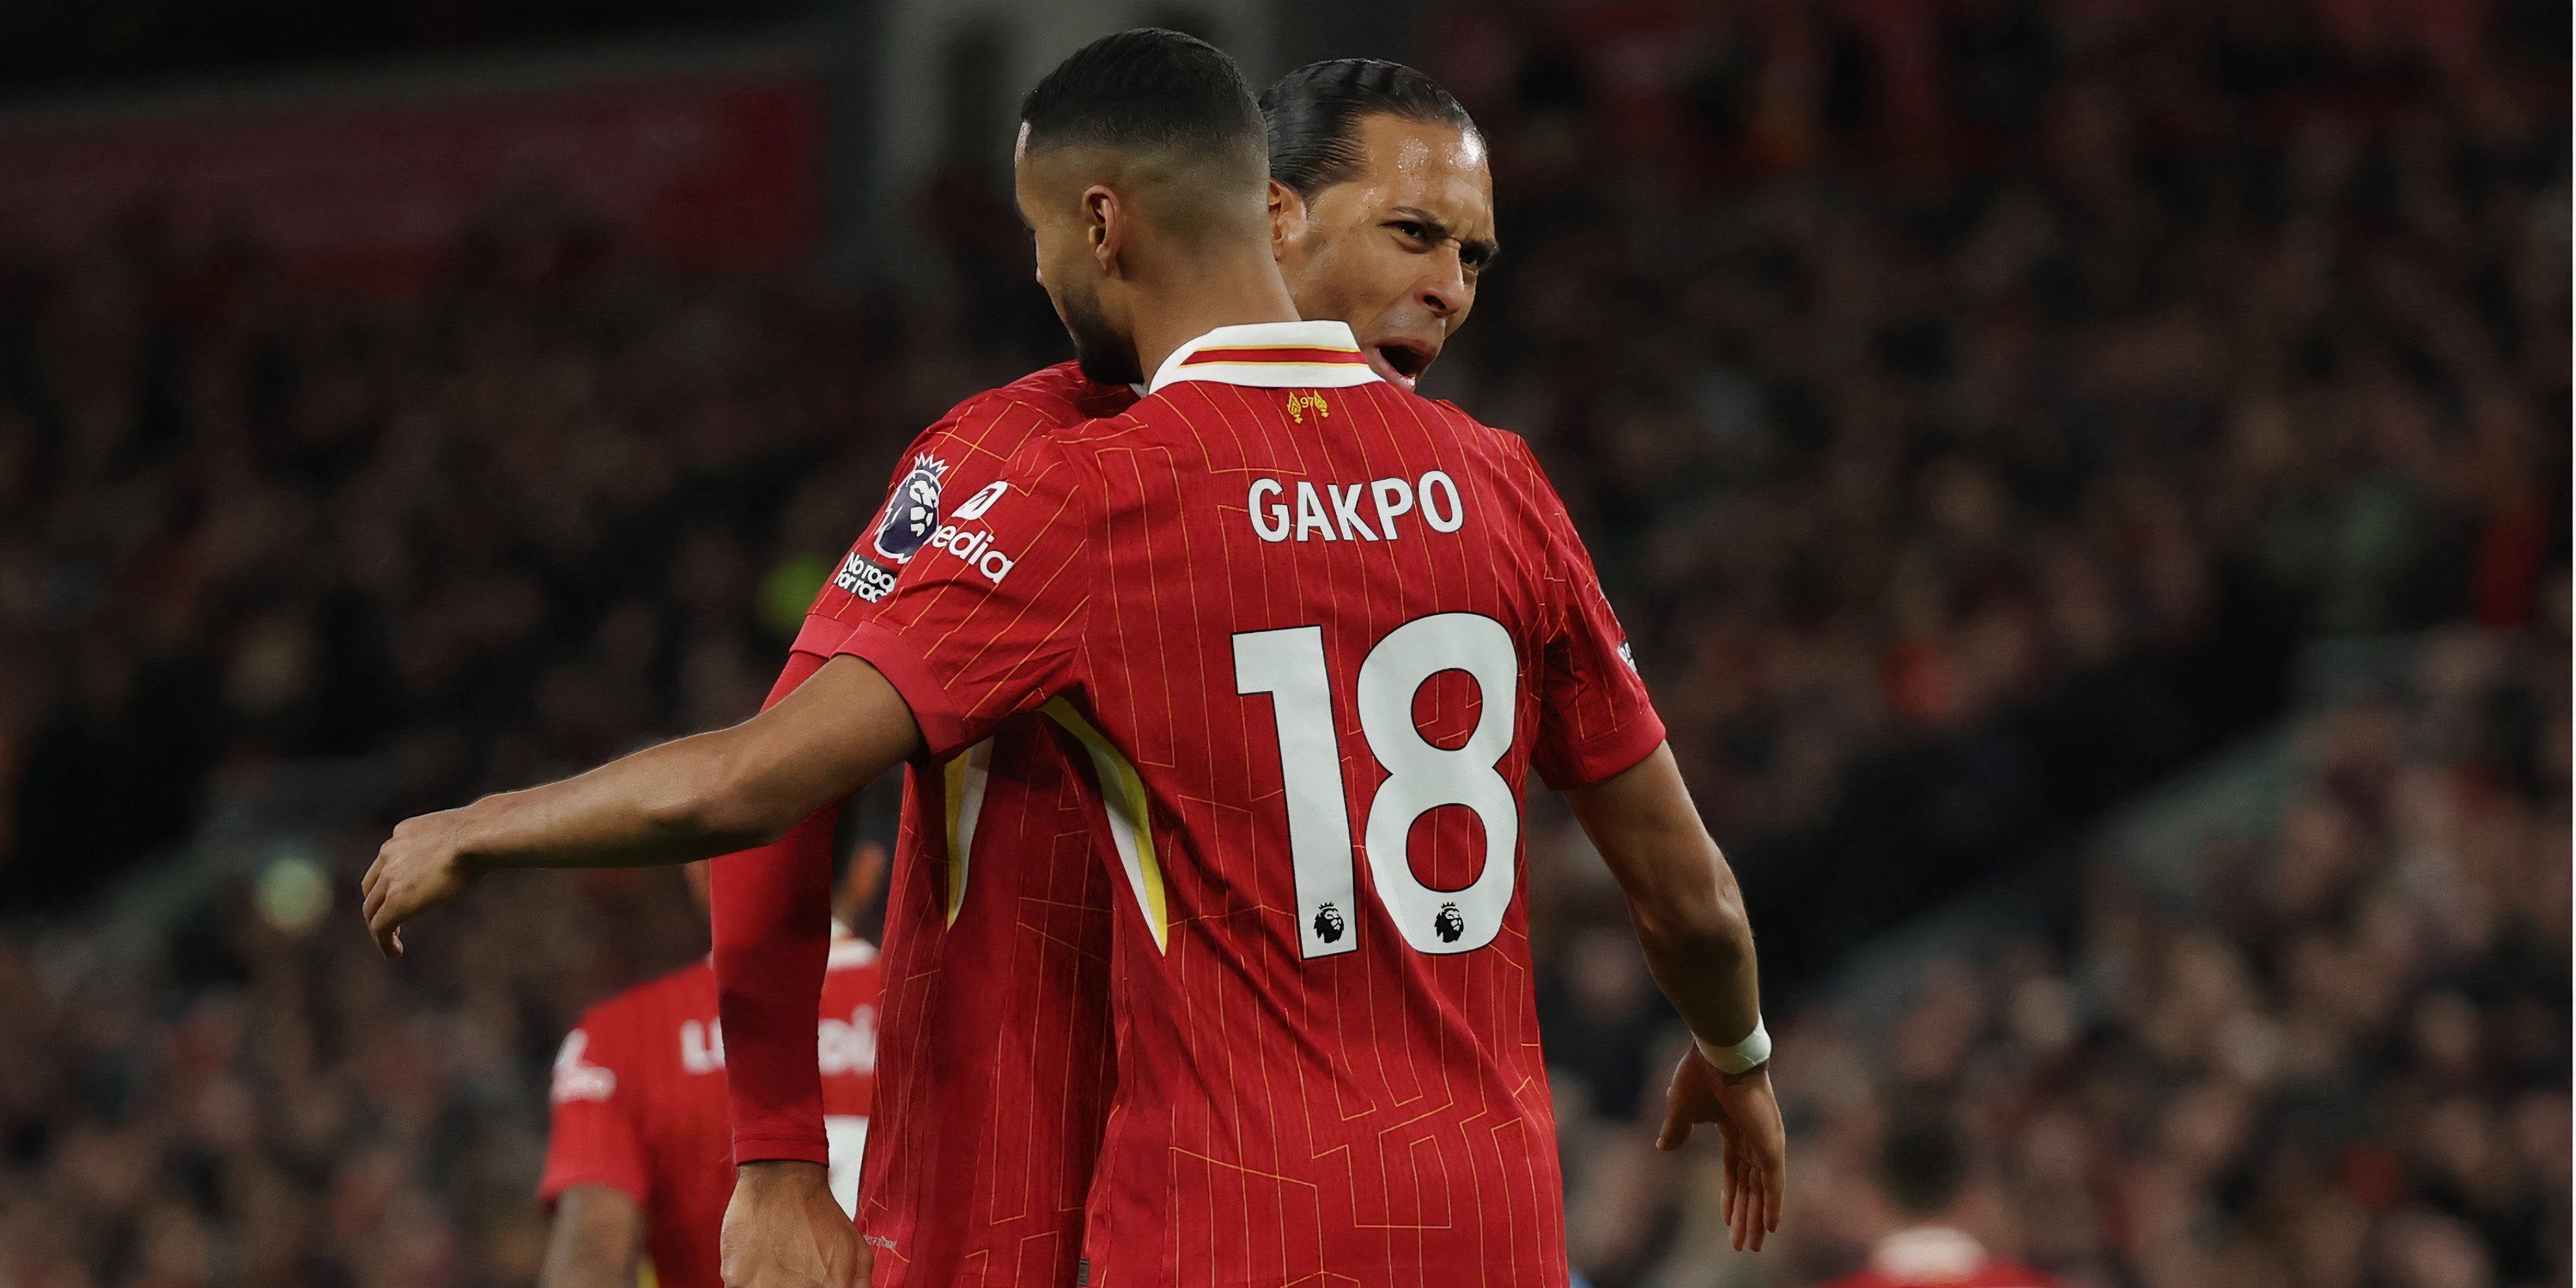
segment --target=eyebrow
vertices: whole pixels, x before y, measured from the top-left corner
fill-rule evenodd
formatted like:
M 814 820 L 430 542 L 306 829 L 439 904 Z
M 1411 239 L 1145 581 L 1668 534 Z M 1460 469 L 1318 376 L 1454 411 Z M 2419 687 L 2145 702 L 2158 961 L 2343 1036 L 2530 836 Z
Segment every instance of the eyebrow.
M 1450 227 L 1440 218 L 1420 208 L 1408 206 L 1393 208 L 1389 213 L 1397 217 L 1423 224 L 1435 241 L 1450 238 Z M 1492 238 L 1460 239 L 1462 255 L 1469 258 L 1480 268 L 1490 264 L 1500 253 L 1500 245 Z

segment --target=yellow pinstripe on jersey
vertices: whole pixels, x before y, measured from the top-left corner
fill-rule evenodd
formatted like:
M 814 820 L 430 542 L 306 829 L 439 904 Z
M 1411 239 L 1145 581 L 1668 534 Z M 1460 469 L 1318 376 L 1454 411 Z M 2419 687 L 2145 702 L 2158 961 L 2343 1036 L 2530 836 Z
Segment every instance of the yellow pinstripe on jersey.
M 948 854 L 945 916 L 947 923 L 953 927 L 963 907 L 973 836 L 984 798 L 994 746 L 989 736 L 950 760 L 944 768 Z
M 1110 830 L 1124 869 L 1159 952 L 1167 948 L 1168 928 L 1164 880 L 1154 847 L 1144 783 L 1131 762 L 1066 700 L 1060 697 L 1047 701 L 1040 710 L 1083 743 L 1093 763 L 1105 799 Z

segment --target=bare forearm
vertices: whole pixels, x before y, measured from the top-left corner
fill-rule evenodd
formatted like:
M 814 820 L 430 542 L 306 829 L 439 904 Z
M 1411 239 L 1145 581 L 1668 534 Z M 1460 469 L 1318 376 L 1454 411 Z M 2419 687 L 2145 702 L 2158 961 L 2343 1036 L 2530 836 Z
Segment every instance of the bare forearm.
M 1702 853 L 1682 861 L 1710 872 L 1709 887 L 1680 899 L 1651 903 L 1631 897 L 1629 910 L 1652 975 L 1695 1035 L 1717 1046 L 1732 1046 L 1750 1035 L 1760 1017 L 1758 966 L 1750 929 L 1732 873 L 1714 843 L 1702 835 L 1694 847 L 1678 840 L 1684 854 L 1695 848 Z
M 1631 919 L 1655 980 L 1697 1036 L 1715 1045 L 1730 1046 L 1750 1035 L 1759 1017 L 1758 971 L 1752 935 L 1737 883 L 1720 850 L 1702 825 L 1669 750 L 1660 748 L 1640 764 L 1608 780 L 1567 792 L 1569 802 L 1625 893 Z
M 559 1202 L 540 1278 L 540 1288 L 633 1288 L 643 1223 L 638 1205 L 626 1194 L 598 1186 L 579 1186 L 565 1193 Z
M 684 738 L 641 751 L 586 773 L 543 786 L 486 797 L 467 808 L 470 842 L 463 857 L 478 869 L 510 868 L 653 866 L 689 862 L 768 842 L 759 810 L 719 799 L 720 785 L 730 777 L 726 741 L 736 731 L 726 730 Z
M 410 819 L 397 826 L 362 880 L 362 913 L 382 953 L 402 955 L 400 929 L 408 920 L 459 897 L 483 872 L 500 867 L 627 866 L 675 863 L 726 854 L 776 839 L 819 808 L 846 797 L 918 749 L 921 741 L 910 711 L 884 677 L 856 658 L 826 661 L 807 682 L 756 718 L 732 728 L 664 744 L 555 785 L 491 797 L 464 808 Z

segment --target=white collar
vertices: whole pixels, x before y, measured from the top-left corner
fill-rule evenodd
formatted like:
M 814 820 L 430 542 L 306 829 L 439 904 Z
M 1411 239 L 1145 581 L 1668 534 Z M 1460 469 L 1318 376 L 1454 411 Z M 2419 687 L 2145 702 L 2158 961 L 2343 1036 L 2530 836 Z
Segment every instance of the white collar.
M 1244 324 L 1219 327 L 1181 346 L 1166 359 L 1146 388 L 1152 394 L 1179 380 L 1199 380 L 1267 388 L 1342 388 L 1380 380 L 1362 356 L 1348 324 L 1337 320 Z
M 1963 1230 L 1939 1226 L 1920 1226 L 1898 1231 L 1879 1242 L 1872 1264 L 1882 1275 L 1907 1280 L 1952 1280 L 1969 1278 L 1987 1263 L 1986 1253 L 1976 1240 Z

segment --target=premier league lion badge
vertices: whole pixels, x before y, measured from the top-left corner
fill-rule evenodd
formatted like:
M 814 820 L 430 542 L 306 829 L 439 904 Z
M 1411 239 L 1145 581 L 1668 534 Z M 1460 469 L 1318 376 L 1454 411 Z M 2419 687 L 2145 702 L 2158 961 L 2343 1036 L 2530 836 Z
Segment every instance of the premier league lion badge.
M 1465 925 L 1463 916 L 1455 902 L 1444 902 L 1436 915 L 1434 925 L 1435 933 L 1446 943 L 1455 943 L 1464 935 Z
M 916 457 L 910 470 L 889 499 L 885 515 L 873 541 L 877 553 L 897 562 L 907 562 L 926 542 L 940 521 L 941 481 L 949 465 L 925 453 Z
M 1327 944 L 1337 943 L 1343 936 L 1346 926 L 1343 916 L 1332 902 L 1324 902 L 1319 907 L 1313 922 L 1314 932 Z

